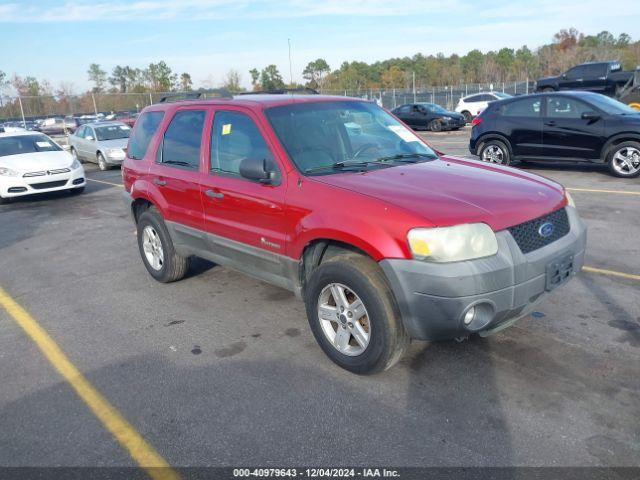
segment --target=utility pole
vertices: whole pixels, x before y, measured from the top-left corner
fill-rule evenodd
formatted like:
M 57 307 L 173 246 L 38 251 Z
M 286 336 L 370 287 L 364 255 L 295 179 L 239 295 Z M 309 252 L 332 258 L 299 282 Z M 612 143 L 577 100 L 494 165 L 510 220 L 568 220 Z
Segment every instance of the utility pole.
M 93 92 L 91 93 L 94 109 L 95 114 L 97 117 L 98 113 L 95 97 L 94 93 Z
M 18 96 L 21 113 L 23 123 L 23 127 L 25 128 L 26 131 L 26 123 L 23 106 L 22 101 L 20 96 Z
M 413 99 L 413 103 L 416 103 L 416 96 L 415 77 L 415 71 L 413 71 L 412 74 L 412 79 Z
M 291 50 L 291 43 L 289 37 L 288 39 L 288 50 L 289 60 L 290 80 L 290 86 L 293 87 L 292 70 Z

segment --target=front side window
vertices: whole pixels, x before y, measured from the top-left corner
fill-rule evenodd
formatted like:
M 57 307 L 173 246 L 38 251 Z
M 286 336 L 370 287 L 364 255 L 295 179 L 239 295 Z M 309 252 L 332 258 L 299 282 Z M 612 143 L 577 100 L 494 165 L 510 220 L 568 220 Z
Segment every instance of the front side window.
M 82 126 L 81 127 L 77 129 L 74 135 L 81 138 L 84 138 L 86 127 Z
M 128 154 L 129 158 L 138 160 L 144 157 L 148 148 L 148 146 L 164 116 L 164 112 L 144 112 L 137 121 L 130 140 L 128 148 Z
M 502 106 L 500 110 L 503 116 L 514 117 L 539 117 L 540 115 L 541 100 L 537 97 L 533 97 L 508 103 Z
M 247 158 L 268 160 L 273 166 L 273 157 L 262 135 L 253 120 L 244 113 L 233 111 L 217 111 L 214 116 L 211 144 L 210 170 L 216 172 L 239 175 L 241 161 Z
M 574 80 L 583 78 L 585 71 L 585 67 L 583 66 L 577 66 L 567 71 L 566 75 L 567 79 Z
M 302 173 L 324 175 L 346 170 L 391 167 L 403 164 L 436 159 L 437 155 L 410 130 L 380 107 L 371 102 L 349 101 L 325 101 L 317 102 L 294 103 L 268 108 L 265 113 L 278 138 L 292 161 Z
M 85 132 L 85 138 L 90 140 L 94 140 L 96 138 L 93 129 L 90 127 L 86 127 Z
M 162 145 L 162 150 L 160 162 L 164 164 L 194 169 L 197 170 L 200 162 L 200 150 L 205 117 L 206 112 L 203 110 L 186 110 L 179 111 L 175 114 L 165 132 Z
M 589 111 L 593 111 L 594 110 L 584 103 L 571 98 L 561 97 L 552 97 L 547 97 L 547 105 L 546 116 L 552 118 L 560 118 L 577 119 L 581 118 L 582 114 Z

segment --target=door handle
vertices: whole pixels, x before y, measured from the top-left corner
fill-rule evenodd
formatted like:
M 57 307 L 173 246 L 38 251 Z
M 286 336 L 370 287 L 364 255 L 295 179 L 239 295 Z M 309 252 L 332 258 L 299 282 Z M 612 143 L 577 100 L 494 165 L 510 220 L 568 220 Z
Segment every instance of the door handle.
M 208 189 L 210 190 L 206 190 L 205 193 L 208 197 L 216 199 L 219 199 L 224 198 L 224 194 L 220 192 L 215 192 L 214 190 Z
M 556 122 L 554 121 L 549 121 L 544 123 L 546 124 L 544 125 L 551 126 L 556 126 Z
M 164 186 L 168 183 L 164 180 L 159 179 L 155 178 L 157 179 L 153 179 L 153 183 L 158 186 Z

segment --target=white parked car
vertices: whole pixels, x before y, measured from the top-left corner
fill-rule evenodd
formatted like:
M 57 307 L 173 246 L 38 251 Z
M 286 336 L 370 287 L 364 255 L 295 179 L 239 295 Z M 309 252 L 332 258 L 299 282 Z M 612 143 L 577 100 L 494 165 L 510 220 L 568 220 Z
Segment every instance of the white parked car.
M 511 95 L 500 92 L 480 92 L 480 93 L 469 95 L 461 98 L 456 106 L 455 111 L 464 115 L 467 123 L 470 123 L 472 119 L 484 110 L 490 102 L 511 97 Z
M 59 145 L 46 135 L 36 132 L 24 131 L 22 132 L 0 133 L 0 203 L 5 203 L 9 198 L 40 193 L 64 190 L 80 193 L 84 190 L 86 183 L 84 170 L 81 164 Z

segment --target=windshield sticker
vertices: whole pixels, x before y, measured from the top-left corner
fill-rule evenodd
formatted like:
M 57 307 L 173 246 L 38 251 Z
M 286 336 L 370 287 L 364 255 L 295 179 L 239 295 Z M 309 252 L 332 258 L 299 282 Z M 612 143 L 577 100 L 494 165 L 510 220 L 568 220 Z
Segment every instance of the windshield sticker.
M 400 125 L 389 125 L 387 128 L 393 132 L 403 140 L 406 142 L 418 142 L 419 140 L 410 132 L 404 127 Z
M 42 148 L 48 148 L 53 146 L 50 142 L 46 141 L 37 141 L 36 143 L 37 147 Z
M 231 133 L 232 124 L 223 124 L 222 129 L 222 135 L 227 135 Z

